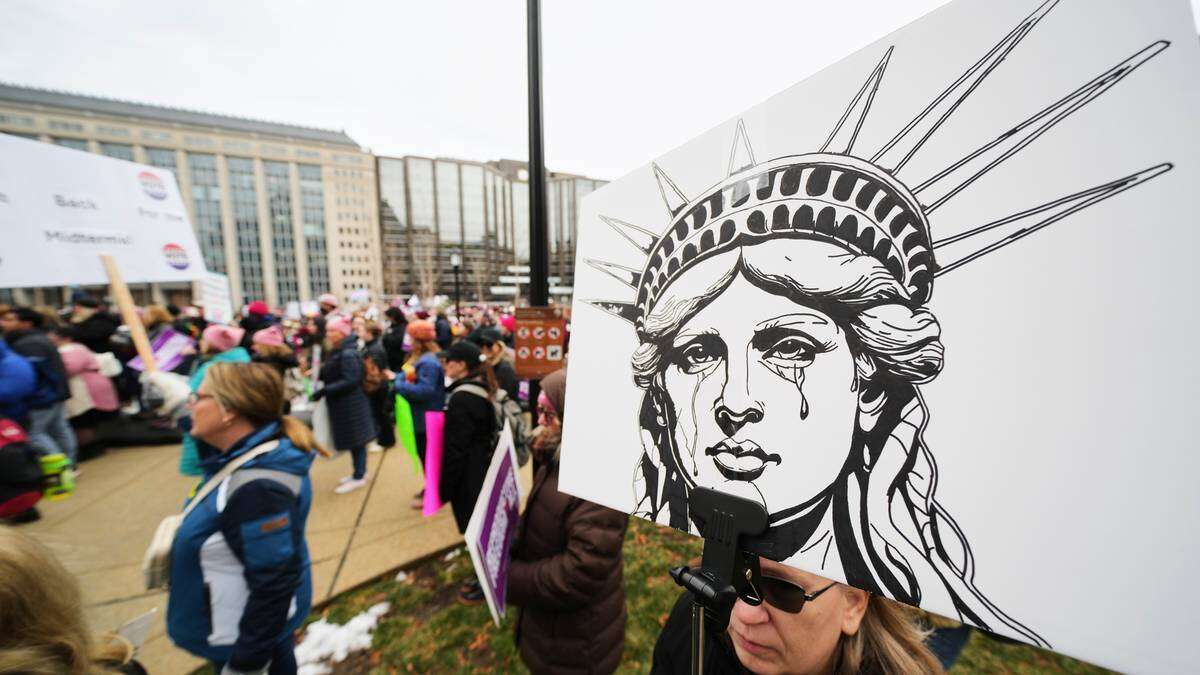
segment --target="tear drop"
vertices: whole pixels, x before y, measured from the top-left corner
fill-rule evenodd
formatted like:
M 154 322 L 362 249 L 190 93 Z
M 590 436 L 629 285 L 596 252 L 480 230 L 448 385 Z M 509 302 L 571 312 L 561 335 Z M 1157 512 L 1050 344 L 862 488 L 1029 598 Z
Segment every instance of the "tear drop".
M 808 402 L 806 397 L 802 393 L 802 398 L 800 412 L 800 417 L 802 421 L 807 419 L 809 412 L 809 407 Z
M 850 392 L 858 392 L 858 378 L 853 376 L 850 388 Z

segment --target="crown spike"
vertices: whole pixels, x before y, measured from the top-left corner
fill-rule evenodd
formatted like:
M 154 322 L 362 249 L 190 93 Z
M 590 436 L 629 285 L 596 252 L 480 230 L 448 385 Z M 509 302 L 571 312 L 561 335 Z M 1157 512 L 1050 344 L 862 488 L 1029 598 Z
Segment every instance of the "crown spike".
M 636 289 L 642 271 L 620 265 L 588 258 L 585 258 L 585 262 L 592 267 L 616 279 L 630 288 Z
M 587 303 L 597 308 L 632 324 L 636 325 L 637 308 L 634 303 L 619 301 L 595 300 L 586 300 Z
M 654 233 L 646 229 L 615 218 L 601 215 L 600 219 L 645 255 L 648 256 L 657 238 Z
M 652 167 L 663 199 L 672 218 L 677 215 L 690 200 L 684 195 L 665 173 L 656 163 L 652 163 Z
M 1052 10 L 1059 0 L 1046 0 L 1021 22 L 997 44 L 948 87 L 869 160 L 874 164 L 888 169 L 894 174 L 900 170 L 963 102 L 1026 36 L 1047 13 Z
M 739 119 L 736 128 L 734 141 L 731 150 L 727 173 L 728 177 L 736 172 L 756 164 L 752 147 L 749 142 L 743 119 Z
M 848 106 L 819 152 L 832 152 L 849 155 L 863 125 L 879 87 L 894 47 L 889 47 L 877 65 Z M 845 124 L 857 110 L 856 120 L 852 128 Z
M 1092 102 L 1140 66 L 1167 48 L 1171 43 L 1161 40 L 1146 47 L 1027 119 L 915 187 L 912 193 L 922 196 L 929 205 L 925 212 L 932 212 L 952 197 L 1001 163 L 1020 151 L 1065 118 Z M 969 167 L 978 169 L 968 177 L 935 199 L 923 193 L 934 184 L 955 173 L 964 173 Z
M 1173 164 L 1163 163 L 1129 175 L 1046 203 L 979 226 L 955 235 L 934 242 L 935 249 L 964 240 L 1000 227 L 1048 213 L 1039 221 L 1019 229 L 1000 240 L 977 250 L 940 268 L 934 275 L 939 276 L 1017 241 L 1075 213 L 1161 175 L 1172 169 Z

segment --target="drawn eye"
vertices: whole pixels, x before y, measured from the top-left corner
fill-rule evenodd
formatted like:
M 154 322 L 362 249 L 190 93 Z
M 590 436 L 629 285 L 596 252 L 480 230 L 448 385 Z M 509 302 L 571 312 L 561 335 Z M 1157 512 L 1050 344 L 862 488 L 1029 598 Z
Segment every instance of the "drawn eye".
M 804 367 L 811 364 L 819 350 L 813 344 L 797 336 L 788 336 L 779 340 L 765 351 L 764 358 L 786 361 L 791 365 L 797 367 Z
M 678 353 L 676 360 L 676 364 L 687 373 L 694 374 L 707 368 L 725 357 L 725 347 L 723 342 L 715 336 L 701 336 L 685 345 Z

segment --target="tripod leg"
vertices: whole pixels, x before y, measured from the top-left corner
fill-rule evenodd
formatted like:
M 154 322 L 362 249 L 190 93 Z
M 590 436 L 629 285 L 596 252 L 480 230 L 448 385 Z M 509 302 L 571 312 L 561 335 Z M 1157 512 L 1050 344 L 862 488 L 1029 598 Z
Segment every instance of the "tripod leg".
M 692 625 L 691 638 L 692 652 L 691 675 L 703 675 L 704 669 L 705 626 L 706 620 L 704 606 L 698 603 L 693 603 L 692 610 Z

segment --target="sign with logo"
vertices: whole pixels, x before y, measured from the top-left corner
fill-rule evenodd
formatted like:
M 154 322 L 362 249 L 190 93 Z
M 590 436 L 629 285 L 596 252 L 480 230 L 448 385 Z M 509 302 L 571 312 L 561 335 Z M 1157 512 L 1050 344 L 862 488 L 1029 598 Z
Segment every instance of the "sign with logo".
M 566 321 L 562 307 L 529 307 L 515 309 L 516 325 L 514 347 L 516 353 L 515 370 L 519 379 L 539 379 L 557 370 L 562 367 L 562 356 L 565 345 Z
M 1188 203 L 1200 180 L 1200 41 L 1186 0 L 957 0 L 894 32 L 587 196 L 580 205 L 568 399 L 561 460 L 562 491 L 669 526 L 696 532 L 699 521 L 688 496 L 702 487 L 761 503 L 770 527 L 746 549 L 798 569 L 1122 672 L 1194 673 L 1200 660 L 1197 569 L 1200 564 L 1200 442 L 1195 421 L 1200 394 L 1200 358 L 1196 358 L 1199 229 Z M 763 62 L 757 65 L 783 73 L 794 64 Z
M 126 283 L 195 281 L 205 272 L 203 258 L 174 177 L 170 171 L 0 133 L 0 288 L 104 284 L 108 282 L 98 255 L 112 254 Z
M 465 533 L 466 544 L 494 621 L 498 626 L 505 612 L 507 575 L 511 549 L 517 530 L 521 497 L 518 476 L 518 465 L 511 430 L 507 423 L 502 431 Z

